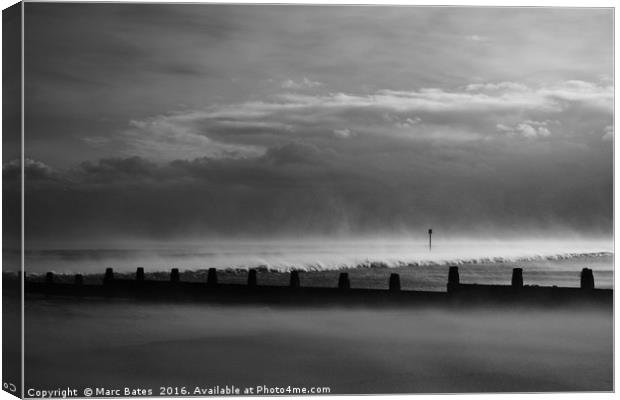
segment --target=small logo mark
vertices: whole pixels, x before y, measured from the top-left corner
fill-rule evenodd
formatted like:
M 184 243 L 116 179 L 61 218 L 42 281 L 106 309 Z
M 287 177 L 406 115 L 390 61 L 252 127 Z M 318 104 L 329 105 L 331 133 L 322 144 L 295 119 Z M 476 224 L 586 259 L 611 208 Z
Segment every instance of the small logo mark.
M 3 388 L 13 393 L 16 392 L 16 387 L 13 383 L 5 382 L 3 384 Z

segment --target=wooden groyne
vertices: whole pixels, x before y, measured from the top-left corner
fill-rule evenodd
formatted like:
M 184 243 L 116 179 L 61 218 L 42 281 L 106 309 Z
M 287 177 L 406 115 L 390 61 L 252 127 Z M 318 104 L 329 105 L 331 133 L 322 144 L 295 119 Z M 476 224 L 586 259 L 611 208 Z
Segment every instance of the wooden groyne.
M 259 284 L 256 270 L 249 270 L 246 284 L 223 284 L 218 282 L 218 274 L 215 268 L 209 269 L 206 282 L 186 282 L 181 280 L 178 268 L 170 270 L 169 280 L 146 280 L 143 268 L 138 268 L 134 279 L 118 278 L 111 267 L 107 269 L 100 284 L 85 284 L 83 275 L 75 275 L 73 283 L 56 281 L 53 273 L 47 273 L 44 281 L 25 280 L 24 288 L 27 294 L 41 294 L 47 296 L 82 297 L 107 297 L 170 301 L 206 301 L 230 303 L 259 303 L 288 305 L 311 304 L 384 304 L 399 305 L 437 303 L 466 304 L 526 303 L 551 304 L 591 303 L 611 306 L 613 302 L 613 289 L 595 289 L 592 269 L 582 268 L 579 288 L 530 286 L 523 283 L 523 269 L 514 267 L 510 285 L 461 284 L 458 267 L 449 267 L 446 292 L 401 290 L 400 277 L 397 273 L 391 274 L 385 290 L 352 288 L 347 272 L 340 273 L 337 284 L 333 287 L 301 287 L 300 282 L 300 271 L 290 271 L 289 286 L 268 286 Z M 17 280 L 4 278 L 5 290 L 17 289 Z

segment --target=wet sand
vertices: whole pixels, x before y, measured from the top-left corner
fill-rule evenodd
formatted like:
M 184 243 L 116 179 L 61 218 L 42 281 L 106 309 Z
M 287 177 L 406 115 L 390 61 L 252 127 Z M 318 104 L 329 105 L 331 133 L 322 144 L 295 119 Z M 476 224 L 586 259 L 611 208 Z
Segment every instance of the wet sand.
M 538 309 L 480 308 L 404 308 L 400 309 L 326 308 L 291 309 L 268 307 L 198 305 L 188 304 L 167 305 L 105 300 L 71 300 L 35 298 L 26 301 L 26 388 L 87 387 L 145 387 L 157 391 L 160 386 L 206 387 L 228 385 L 240 387 L 269 386 L 328 386 L 335 394 L 388 393 L 512 392 L 613 390 L 613 317 L 611 309 L 571 308 Z

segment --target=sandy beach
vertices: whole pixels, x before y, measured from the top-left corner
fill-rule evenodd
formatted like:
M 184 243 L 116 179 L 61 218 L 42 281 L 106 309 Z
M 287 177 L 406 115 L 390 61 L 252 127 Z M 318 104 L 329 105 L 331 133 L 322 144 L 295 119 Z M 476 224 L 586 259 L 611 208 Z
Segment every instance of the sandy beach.
M 333 394 L 366 393 L 508 392 L 609 390 L 613 389 L 613 326 L 611 310 L 583 308 L 571 309 L 461 309 L 415 308 L 405 309 L 317 308 L 300 310 L 264 307 L 193 305 L 165 305 L 105 300 L 50 300 L 38 298 L 26 301 L 26 388 L 77 387 L 139 387 L 157 390 L 163 385 L 189 388 L 234 385 L 238 387 L 273 386 L 328 386 Z

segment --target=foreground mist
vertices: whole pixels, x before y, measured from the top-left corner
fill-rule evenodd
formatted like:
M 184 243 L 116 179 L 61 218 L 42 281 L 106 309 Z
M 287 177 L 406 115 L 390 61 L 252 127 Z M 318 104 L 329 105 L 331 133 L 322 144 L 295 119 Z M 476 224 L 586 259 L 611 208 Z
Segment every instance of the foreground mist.
M 612 390 L 613 342 L 612 310 L 587 309 L 440 309 L 436 308 L 386 309 L 312 309 L 298 310 L 264 307 L 226 307 L 214 306 L 135 304 L 124 302 L 40 300 L 26 302 L 25 338 L 26 342 L 26 387 L 129 385 L 157 389 L 160 385 L 196 386 L 225 385 L 247 386 L 268 385 L 330 386 L 333 394 L 507 391 L 559 391 Z

